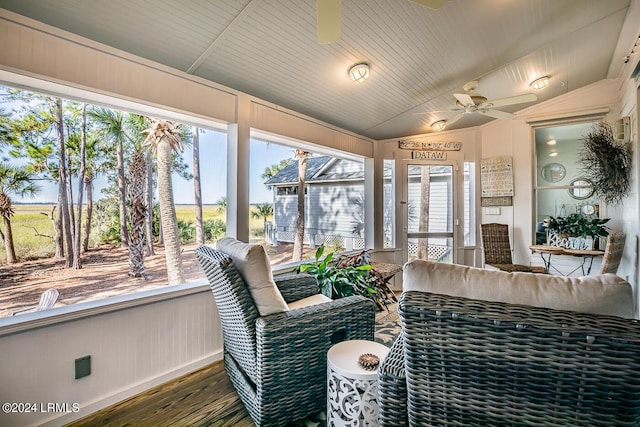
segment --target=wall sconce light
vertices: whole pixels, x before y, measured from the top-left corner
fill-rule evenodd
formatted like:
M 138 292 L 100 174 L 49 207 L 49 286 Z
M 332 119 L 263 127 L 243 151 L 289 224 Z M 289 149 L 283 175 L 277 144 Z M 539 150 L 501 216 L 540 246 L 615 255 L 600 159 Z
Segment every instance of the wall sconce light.
M 350 76 L 354 82 L 360 83 L 364 81 L 368 78 L 370 73 L 369 66 L 367 63 L 359 63 L 350 68 L 349 73 Z
M 551 139 L 547 141 L 546 140 L 546 145 L 552 146 L 557 144 L 555 143 L 557 143 L 555 139 Z
M 540 90 L 546 88 L 549 84 L 550 79 L 549 76 L 543 76 L 531 82 L 530 86 L 535 90 Z
M 444 120 L 440 120 L 431 124 L 432 129 L 436 131 L 443 131 L 446 126 L 446 121 Z

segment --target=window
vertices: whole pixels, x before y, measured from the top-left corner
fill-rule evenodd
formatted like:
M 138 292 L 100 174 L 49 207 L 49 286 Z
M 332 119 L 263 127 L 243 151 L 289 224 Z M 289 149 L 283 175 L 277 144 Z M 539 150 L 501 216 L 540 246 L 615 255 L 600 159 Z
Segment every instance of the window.
M 281 196 L 286 196 L 297 195 L 298 193 L 298 187 L 296 186 L 284 186 L 282 187 L 276 187 L 276 195 Z M 307 195 L 307 189 L 305 186 L 305 195 Z
M 535 192 L 536 196 L 536 235 L 535 240 L 537 244 L 544 244 L 546 240 L 546 233 L 542 225 L 545 219 L 552 217 L 564 217 L 575 212 L 587 216 L 598 216 L 600 201 L 593 196 L 593 189 L 588 181 L 581 174 L 578 162 L 579 154 L 583 145 L 582 137 L 586 136 L 596 122 L 589 121 L 584 123 L 562 124 L 546 127 L 535 128 L 536 182 Z
M 471 162 L 464 162 L 464 246 L 475 246 L 476 242 L 475 209 L 475 163 Z
M 384 159 L 384 202 L 384 217 L 383 221 L 384 227 L 384 248 L 391 248 L 395 247 L 395 161 Z
M 143 144 L 150 122 L 145 116 L 28 91 L 0 87 L 0 106 L 3 110 L 2 122 L 11 132 L 9 143 L 0 147 L 3 172 L 21 171 L 25 188 L 35 190 L 22 195 L 22 189 L 6 192 L 13 206 L 11 220 L 12 248 L 0 252 L 0 277 L 11 277 L 0 291 L 0 316 L 10 316 L 14 311 L 37 305 L 41 294 L 53 287 L 59 291 L 58 303 L 69 305 L 167 285 L 166 264 L 162 249 L 157 193 L 158 185 L 155 156 Z M 211 242 L 225 234 L 226 178 L 226 134 L 223 127 L 211 122 L 211 128 L 198 127 L 197 134 L 193 126 L 181 122 L 178 128 L 185 151 L 174 153 L 172 165 L 173 200 L 175 205 L 185 279 L 191 281 L 205 277 L 195 260 L 194 157 L 194 138 L 198 135 L 203 211 L 203 230 L 206 241 Z M 61 209 L 57 205 L 59 189 L 57 170 L 60 164 L 58 152 L 58 128 L 53 118 L 58 110 L 62 112 L 66 163 L 70 185 L 65 193 L 71 206 L 69 227 L 58 228 Z M 85 171 L 82 192 L 80 188 L 81 142 L 85 138 Z M 79 242 L 81 269 L 72 268 L 73 242 Z M 143 256 L 130 263 L 130 252 L 141 247 Z M 56 230 L 62 230 L 62 242 L 71 242 L 72 246 L 56 244 Z M 142 210 L 152 213 L 149 222 L 133 213 Z M 134 270 L 147 277 L 128 277 Z M 56 253 L 66 253 L 68 260 L 56 258 Z M 136 236 L 141 237 L 142 246 L 134 245 Z M 86 132 L 82 126 L 82 119 L 86 112 Z M 2 228 L 3 236 L 8 236 L 7 229 Z M 148 230 L 153 238 L 147 241 Z
M 364 162 L 359 159 L 347 157 L 343 153 L 335 152 L 328 154 L 309 151 L 306 161 L 305 205 L 303 251 L 303 259 L 313 259 L 317 246 L 326 245 L 326 253 L 364 249 Z M 265 204 L 272 209 L 261 224 L 251 223 L 251 240 L 257 243 L 263 243 L 273 266 L 291 263 L 293 259 L 293 245 L 296 233 L 299 170 L 295 150 L 298 146 L 306 150 L 299 141 L 286 141 L 287 146 L 267 137 L 259 139 L 252 139 L 250 149 L 250 200 L 252 213 Z

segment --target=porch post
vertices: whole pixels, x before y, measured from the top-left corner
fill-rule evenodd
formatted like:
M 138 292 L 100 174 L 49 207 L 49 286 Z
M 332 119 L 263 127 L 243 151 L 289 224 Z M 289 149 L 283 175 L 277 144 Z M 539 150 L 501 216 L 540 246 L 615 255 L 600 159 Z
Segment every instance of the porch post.
M 245 242 L 249 242 L 249 157 L 250 135 L 251 102 L 248 96 L 244 94 L 238 94 L 236 102 L 236 123 L 232 123 L 228 127 L 227 172 L 227 235 Z

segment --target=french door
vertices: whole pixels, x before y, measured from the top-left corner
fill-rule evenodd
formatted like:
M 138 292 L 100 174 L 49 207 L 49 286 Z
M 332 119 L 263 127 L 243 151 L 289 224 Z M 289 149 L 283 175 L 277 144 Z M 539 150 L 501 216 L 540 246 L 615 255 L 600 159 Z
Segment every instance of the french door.
M 404 165 L 404 185 L 402 203 L 405 236 L 404 253 L 405 260 L 422 259 L 446 263 L 456 263 L 455 239 L 456 230 L 454 215 L 455 206 L 454 165 L 449 165 L 420 163 L 413 161 L 407 161 Z

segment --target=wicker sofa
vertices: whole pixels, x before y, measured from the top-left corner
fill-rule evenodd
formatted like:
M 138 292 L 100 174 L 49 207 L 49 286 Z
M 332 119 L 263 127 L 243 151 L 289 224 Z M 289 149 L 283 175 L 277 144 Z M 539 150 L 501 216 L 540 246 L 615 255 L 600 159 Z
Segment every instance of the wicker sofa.
M 509 273 L 413 261 L 404 266 L 404 283 L 409 289 L 404 292 L 398 305 L 403 331 L 379 370 L 380 422 L 382 426 L 484 426 L 488 425 L 529 426 L 639 426 L 640 419 L 640 323 L 629 318 L 634 315 L 631 285 L 615 275 L 599 275 L 576 279 L 526 273 Z M 527 299 L 532 305 L 522 304 Z

